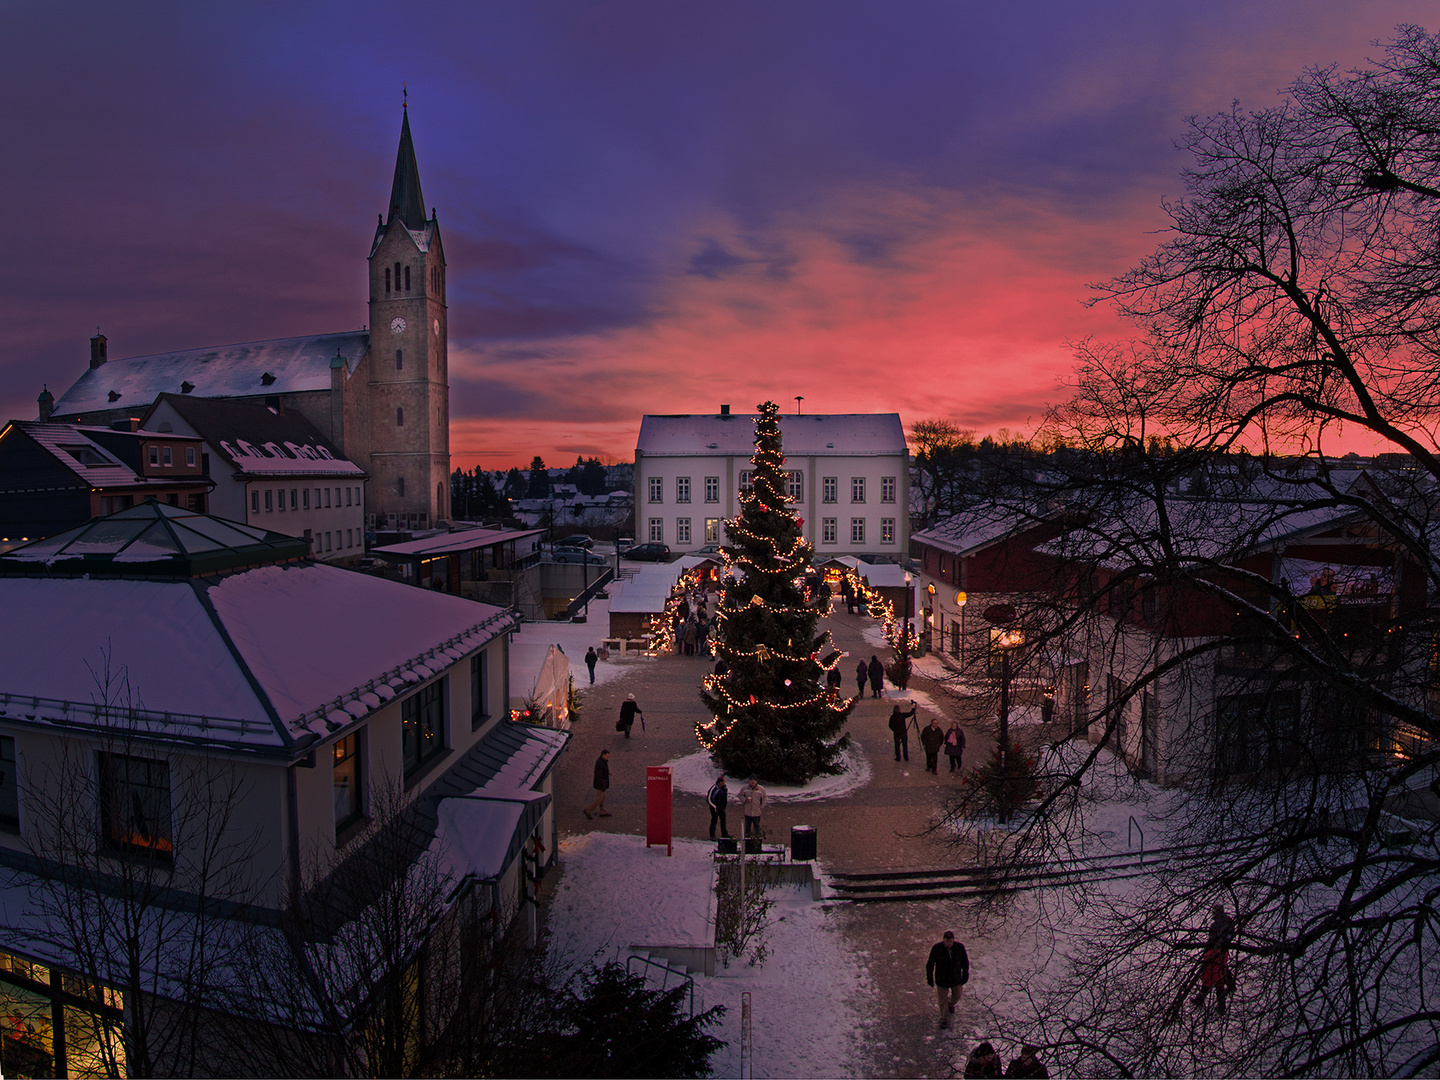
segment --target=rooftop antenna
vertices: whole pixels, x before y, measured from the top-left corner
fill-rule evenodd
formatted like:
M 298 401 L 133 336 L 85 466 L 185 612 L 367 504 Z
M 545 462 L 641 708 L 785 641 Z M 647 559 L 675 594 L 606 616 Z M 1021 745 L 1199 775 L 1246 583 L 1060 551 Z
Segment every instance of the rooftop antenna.
M 408 86 L 406 82 L 402 81 L 402 109 L 408 109 Z
M 801 403 L 804 399 L 803 395 L 796 395 L 794 399 L 796 400 L 797 404 L 797 416 L 801 415 Z

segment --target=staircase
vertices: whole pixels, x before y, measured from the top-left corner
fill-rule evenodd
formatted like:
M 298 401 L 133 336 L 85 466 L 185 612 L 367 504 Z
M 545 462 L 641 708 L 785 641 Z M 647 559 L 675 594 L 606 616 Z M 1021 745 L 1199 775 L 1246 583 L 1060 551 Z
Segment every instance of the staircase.
M 861 901 L 924 900 L 946 898 L 986 898 L 1002 893 L 1129 879 L 1162 869 L 1178 870 L 1201 861 L 1240 853 L 1246 846 L 1241 844 L 1219 848 L 1209 844 L 1195 843 L 1142 851 L 1131 851 L 1074 859 L 1035 863 L 1008 870 L 996 867 L 967 867 L 910 871 L 887 871 L 863 873 L 831 873 L 827 875 L 827 899 Z
M 698 997 L 693 974 L 702 973 L 704 967 L 693 968 L 685 961 L 672 959 L 670 955 L 677 948 L 686 951 L 702 948 L 693 946 L 679 947 L 649 946 L 631 945 L 626 963 L 627 972 L 644 978 L 648 989 L 663 991 L 673 989 L 678 986 L 685 988 L 689 1014 L 694 1017 L 697 1007 L 703 1012 L 703 997 Z

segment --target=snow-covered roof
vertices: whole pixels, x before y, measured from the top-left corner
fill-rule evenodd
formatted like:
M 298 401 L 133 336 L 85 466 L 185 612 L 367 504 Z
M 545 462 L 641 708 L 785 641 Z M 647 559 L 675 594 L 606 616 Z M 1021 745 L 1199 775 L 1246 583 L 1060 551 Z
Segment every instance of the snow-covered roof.
M 177 394 L 161 394 L 144 418 L 143 428 L 152 429 L 156 423 L 170 423 L 163 419 L 169 410 L 224 455 L 236 471 L 251 476 L 314 476 L 363 477 L 365 471 L 350 461 L 303 416 L 295 412 L 283 413 L 260 404 L 214 398 L 199 398 Z
M 665 603 L 684 571 L 709 560 L 703 557 L 685 556 L 671 563 L 650 564 L 644 567 L 632 578 L 608 586 L 611 612 L 656 613 L 663 611 Z
M 383 556 L 428 556 L 468 550 L 506 542 L 517 541 L 544 533 L 542 529 L 524 530 L 485 529 L 481 528 L 431 536 L 396 544 L 373 548 L 371 554 Z
M 275 395 L 331 389 L 331 361 L 338 353 L 344 360 L 347 372 L 352 373 L 369 348 L 369 331 L 353 331 L 202 348 L 113 360 L 86 370 L 54 405 L 54 417 L 119 408 L 145 409 L 162 393 L 184 393 L 183 384 L 191 384 L 190 394 L 200 397 L 229 397 Z
M 907 448 L 902 424 L 898 413 L 872 414 L 820 414 L 780 417 L 783 446 L 786 456 L 859 456 L 906 455 Z M 648 456 L 751 456 L 754 451 L 754 419 L 747 415 L 684 414 L 686 415 L 643 415 L 637 445 L 637 454 Z
M 104 444 L 104 440 L 128 437 L 140 441 L 145 436 L 58 422 L 28 421 L 14 421 L 5 428 L 22 431 L 51 454 L 58 462 L 71 470 L 79 480 L 93 488 L 144 485 L 173 487 L 188 480 L 198 484 L 206 481 L 201 477 L 146 477 L 122 461 L 115 452 Z M 194 443 L 188 436 L 165 436 Z
M 903 588 L 906 584 L 906 572 L 902 567 L 896 564 L 881 563 L 867 564 L 862 563 L 858 571 L 872 588 Z
M 912 541 L 958 555 L 972 554 L 1036 523 L 1034 518 L 1011 507 L 1000 505 L 989 505 L 965 511 L 938 522 L 931 527 L 912 534 Z
M 95 706 L 120 704 L 140 710 L 139 731 L 156 737 L 205 740 L 278 750 L 351 724 L 474 651 L 513 625 L 504 610 L 328 565 L 267 566 L 210 580 L 182 581 L 27 578 L 0 578 L 0 655 L 7 659 L 0 673 L 0 717 L 42 723 L 113 724 Z

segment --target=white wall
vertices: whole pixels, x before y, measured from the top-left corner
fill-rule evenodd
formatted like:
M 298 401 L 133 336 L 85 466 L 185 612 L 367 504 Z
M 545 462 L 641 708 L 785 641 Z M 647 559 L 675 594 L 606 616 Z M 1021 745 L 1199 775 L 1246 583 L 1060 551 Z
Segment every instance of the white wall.
M 321 477 L 248 478 L 244 481 L 245 499 L 245 523 L 300 538 L 310 530 L 313 556 L 321 560 L 335 560 L 360 555 L 364 553 L 365 482 L 353 476 Z M 278 508 L 283 497 L 285 509 Z

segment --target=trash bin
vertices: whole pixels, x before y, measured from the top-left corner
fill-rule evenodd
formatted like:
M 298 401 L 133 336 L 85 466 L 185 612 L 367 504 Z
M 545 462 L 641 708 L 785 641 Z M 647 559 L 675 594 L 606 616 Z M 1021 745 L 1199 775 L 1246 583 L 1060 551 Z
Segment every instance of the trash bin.
M 738 843 L 736 839 L 732 837 L 721 837 L 718 842 L 718 853 L 732 855 L 738 853 Z
M 807 825 L 798 825 L 791 828 L 791 855 L 792 861 L 805 861 L 814 860 L 817 856 L 817 835 L 815 827 Z
M 756 836 L 745 837 L 745 850 L 746 854 L 762 854 L 763 852 L 761 837 Z

